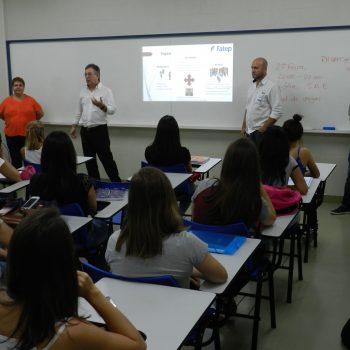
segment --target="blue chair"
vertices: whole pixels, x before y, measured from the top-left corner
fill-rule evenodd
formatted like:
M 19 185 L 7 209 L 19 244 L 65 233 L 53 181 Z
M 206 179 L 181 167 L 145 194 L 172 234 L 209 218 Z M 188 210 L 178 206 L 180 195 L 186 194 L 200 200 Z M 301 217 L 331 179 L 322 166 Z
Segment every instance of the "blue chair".
M 85 258 L 99 266 L 106 267 L 106 264 L 104 256 L 108 235 L 102 236 L 103 235 L 96 236 L 101 238 L 101 242 L 94 242 L 93 246 L 91 242 L 92 233 L 97 232 L 95 231 L 90 232 L 91 229 L 95 229 L 95 227 L 92 227 L 93 223 L 89 225 L 84 226 L 72 234 L 77 255 Z M 78 216 L 82 217 L 86 216 L 84 212 L 78 203 L 70 203 L 59 207 L 59 210 L 62 215 Z M 98 229 L 101 226 L 96 225 Z M 106 231 L 100 231 L 103 232 L 108 232 Z
M 230 317 L 230 307 L 236 294 L 255 298 L 254 316 L 243 314 L 235 313 L 236 316 L 240 317 L 253 319 L 253 328 L 251 349 L 253 350 L 257 349 L 258 332 L 259 328 L 261 298 L 269 299 L 270 309 L 271 328 L 276 328 L 275 303 L 274 297 L 273 268 L 271 263 L 267 258 L 263 257 L 258 263 L 254 262 L 252 258 L 247 261 L 245 265 L 250 276 L 249 280 L 257 282 L 256 290 L 254 294 L 240 291 L 239 289 L 244 287 L 244 285 L 238 286 L 238 291 L 234 287 L 234 283 L 230 286 L 232 287 L 231 292 L 224 296 L 224 299 L 219 296 L 218 303 L 224 310 L 225 318 L 222 323 Z M 251 235 L 247 226 L 243 223 L 237 223 L 219 226 L 215 225 L 207 225 L 198 223 L 183 219 L 184 225 L 195 231 L 196 230 L 217 233 L 222 233 L 250 237 Z M 266 273 L 269 286 L 269 297 L 262 296 L 262 283 Z
M 215 349 L 220 350 L 220 341 L 218 325 L 216 321 L 217 315 L 215 309 L 211 308 L 206 311 L 193 328 L 190 333 L 186 338 L 183 345 L 194 346 L 196 350 L 200 350 L 204 346 L 208 345 L 210 342 L 214 341 L 215 345 Z M 104 277 L 126 281 L 132 282 L 145 283 L 168 286 L 171 287 L 179 287 L 178 283 L 174 277 L 170 275 L 166 275 L 149 277 L 127 277 L 118 275 L 101 269 L 86 262 L 81 263 L 82 270 L 90 276 L 94 283 Z M 209 327 L 213 328 L 212 336 L 207 341 L 203 342 L 204 330 Z
M 36 173 L 41 173 L 42 171 L 42 169 L 41 164 L 32 163 L 26 160 L 23 160 L 24 166 L 30 165 L 33 166 L 34 170 L 35 168 Z
M 185 213 L 191 202 L 191 198 L 194 191 L 189 179 L 184 182 L 175 189 L 174 189 L 177 199 L 180 203 L 180 209 L 183 214 Z M 160 170 L 164 172 L 177 173 L 188 173 L 185 164 L 180 164 L 164 166 L 157 166 L 151 165 L 144 161 L 141 161 L 141 167 L 151 166 Z

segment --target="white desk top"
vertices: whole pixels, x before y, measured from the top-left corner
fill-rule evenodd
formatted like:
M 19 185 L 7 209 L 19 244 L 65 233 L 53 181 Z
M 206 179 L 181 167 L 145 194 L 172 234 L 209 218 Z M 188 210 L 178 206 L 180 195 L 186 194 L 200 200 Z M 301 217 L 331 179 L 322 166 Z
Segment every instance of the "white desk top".
M 321 179 L 319 178 L 314 178 L 311 183 L 309 187 L 308 191 L 306 195 L 302 195 L 302 200 L 304 204 L 310 204 L 318 188 L 321 181 Z
M 119 201 L 109 201 L 104 198 L 96 198 L 101 201 L 108 202 L 109 204 L 95 215 L 96 218 L 104 219 L 108 219 L 110 218 L 125 207 L 128 203 L 128 197 L 127 193 L 126 193 L 123 199 Z M 170 181 L 173 188 L 175 188 L 192 176 L 188 173 L 165 173 Z
M 92 218 L 88 217 L 71 216 L 65 215 L 61 215 L 62 219 L 65 221 L 68 226 L 71 233 L 73 233 L 85 225 L 92 221 Z
M 8 194 L 12 193 L 29 185 L 30 180 L 26 180 L 22 181 L 15 183 L 0 190 L 0 193 L 4 194 Z
M 77 156 L 77 165 L 79 165 L 85 163 L 90 160 L 94 158 L 93 157 Z
M 247 238 L 246 242 L 232 255 L 216 254 L 212 254 L 226 269 L 228 274 L 228 278 L 226 283 L 222 284 L 216 284 L 205 281 L 202 282 L 200 289 L 203 291 L 219 294 L 223 293 L 229 284 L 236 275 L 240 269 L 252 254 L 257 247 L 261 241 L 260 239 Z
M 205 174 L 206 173 L 209 171 L 219 163 L 220 163 L 222 159 L 220 158 L 209 158 L 209 160 L 208 161 L 197 168 L 193 169 L 194 172 L 199 173 Z
M 279 216 L 277 217 L 275 222 L 272 226 L 266 227 L 261 232 L 262 236 L 264 236 L 272 238 L 279 238 L 284 232 L 288 226 L 298 214 L 298 212 L 296 212 L 296 213 L 288 215 Z
M 321 181 L 326 181 L 335 168 L 336 166 L 336 164 L 328 163 L 316 163 L 317 166 L 320 172 L 320 177 L 319 177 Z
M 139 330 L 146 334 L 147 338 L 147 348 L 154 350 L 174 350 L 178 348 L 203 313 L 215 298 L 214 294 L 187 289 L 140 283 L 129 282 L 106 278 L 104 278 L 96 283 L 104 295 L 111 297 L 114 302 L 117 306 L 135 326 Z M 91 315 L 90 321 L 104 323 L 100 316 L 98 316 L 95 310 L 85 300 L 80 298 L 79 305 L 79 313 L 82 315 Z

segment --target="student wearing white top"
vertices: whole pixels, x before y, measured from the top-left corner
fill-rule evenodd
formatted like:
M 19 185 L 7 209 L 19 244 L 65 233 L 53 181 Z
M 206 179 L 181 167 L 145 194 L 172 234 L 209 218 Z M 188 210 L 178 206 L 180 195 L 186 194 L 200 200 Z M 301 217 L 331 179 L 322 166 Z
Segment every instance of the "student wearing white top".
M 43 349 L 60 350 L 93 350 L 108 349 L 131 350 L 145 350 L 146 346 L 138 331 L 118 309 L 111 304 L 94 284 L 87 274 L 76 270 L 76 259 L 73 245 L 72 236 L 66 224 L 55 209 L 40 209 L 24 219 L 16 228 L 12 236 L 9 248 L 6 281 L 7 288 L 0 290 L 0 350 L 14 349 L 15 350 Z M 105 321 L 108 331 L 92 324 L 78 314 L 78 296 L 85 298 Z
M 25 147 L 21 149 L 21 154 L 23 159 L 30 163 L 37 164 L 41 164 L 41 155 L 43 143 L 45 138 L 44 129 L 44 124 L 40 121 L 33 121 L 28 123 L 26 128 L 27 128 L 25 144 Z
M 273 82 L 266 77 L 268 64 L 265 58 L 261 57 L 254 59 L 251 66 L 253 81 L 248 91 L 246 107 L 241 130 L 241 134 L 249 136 L 256 144 L 259 144 L 261 140 L 262 134 L 280 118 L 282 114 L 282 107 L 280 91 L 279 87 Z
M 87 170 L 90 177 L 99 180 L 100 176 L 99 170 L 97 165 L 96 156 L 98 156 L 108 176 L 112 182 L 120 182 L 119 172 L 110 149 L 110 141 L 107 123 L 107 115 L 111 115 L 115 113 L 116 108 L 113 95 L 111 90 L 100 82 L 100 68 L 94 64 L 90 64 L 85 67 L 85 72 L 86 86 L 81 89 L 78 108 L 70 133 L 72 138 L 76 138 L 76 130 L 78 125 L 81 125 L 80 134 L 84 156 L 89 156 L 94 158 L 86 163 Z

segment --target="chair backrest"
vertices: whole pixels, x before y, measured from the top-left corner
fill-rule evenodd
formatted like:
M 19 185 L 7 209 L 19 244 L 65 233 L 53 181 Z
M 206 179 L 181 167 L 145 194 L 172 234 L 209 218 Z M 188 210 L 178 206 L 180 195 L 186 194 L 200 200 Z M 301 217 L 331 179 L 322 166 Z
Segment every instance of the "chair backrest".
M 173 276 L 169 275 L 156 276 L 144 277 L 128 277 L 122 276 L 103 270 L 92 265 L 86 262 L 82 262 L 82 270 L 87 273 L 92 279 L 94 283 L 102 278 L 106 277 L 121 280 L 133 282 L 145 283 L 161 285 L 169 286 L 174 287 L 179 287 L 178 283 Z
M 173 173 L 188 173 L 185 164 L 179 164 L 163 166 L 159 166 L 151 165 L 144 161 L 141 161 L 141 167 L 144 167 L 151 166 L 160 170 L 164 172 Z M 190 185 L 190 182 L 191 181 L 187 180 L 184 182 L 176 188 L 176 192 L 183 193 L 191 197 L 193 192 Z
M 70 203 L 59 207 L 59 210 L 62 215 L 79 216 L 83 217 L 85 214 L 83 210 L 79 204 L 77 203 Z
M 24 167 L 25 166 L 29 165 L 33 166 L 34 170 L 35 168 L 36 173 L 41 173 L 42 171 L 41 164 L 32 163 L 26 160 L 23 160 Z
M 216 232 L 220 233 L 236 235 L 248 237 L 250 236 L 250 234 L 249 230 L 246 225 L 242 222 L 232 224 L 224 225 L 208 225 L 197 223 L 186 219 L 182 219 L 185 226 L 189 227 L 193 230 L 203 231 L 210 232 Z

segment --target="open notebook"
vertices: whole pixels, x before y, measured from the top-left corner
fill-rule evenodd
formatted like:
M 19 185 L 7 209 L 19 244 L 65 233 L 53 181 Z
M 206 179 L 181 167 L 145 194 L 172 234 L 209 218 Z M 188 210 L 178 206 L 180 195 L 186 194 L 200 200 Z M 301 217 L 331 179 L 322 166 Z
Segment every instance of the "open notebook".
M 212 253 L 217 253 L 221 254 L 232 255 L 243 245 L 246 240 L 246 237 L 242 236 L 213 232 L 198 230 L 189 230 L 196 236 L 203 241 L 208 244 L 208 251 Z
M 312 177 L 304 177 L 306 183 L 309 188 L 313 179 Z M 293 186 L 294 184 L 293 180 L 290 177 L 288 181 L 288 186 Z

